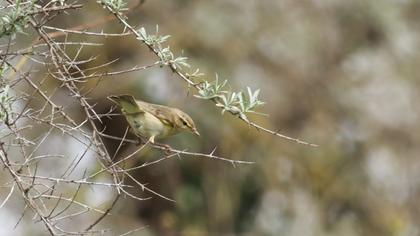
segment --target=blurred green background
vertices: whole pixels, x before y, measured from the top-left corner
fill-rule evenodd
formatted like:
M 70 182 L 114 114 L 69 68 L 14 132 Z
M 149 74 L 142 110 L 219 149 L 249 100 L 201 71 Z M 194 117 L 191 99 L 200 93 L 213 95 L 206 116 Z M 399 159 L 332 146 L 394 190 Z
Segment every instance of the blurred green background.
M 201 136 L 197 138 L 189 134 L 181 134 L 163 141 L 179 149 L 209 153 L 215 146 L 217 155 L 239 160 L 254 161 L 253 165 L 234 166 L 219 161 L 186 157 L 172 159 L 135 172 L 136 177 L 158 192 L 173 199 L 176 203 L 157 198 L 145 201 L 121 199 L 111 215 L 101 225 L 123 232 L 130 228 L 149 225 L 134 235 L 342 235 L 387 235 L 412 236 L 420 234 L 420 207 L 419 110 L 420 38 L 420 2 L 416 0 L 345 1 L 335 0 L 211 0 L 149 0 L 128 15 L 128 21 L 135 26 L 143 26 L 152 33 L 158 23 L 160 34 L 171 34 L 169 45 L 174 52 L 189 57 L 191 64 L 207 74 L 207 80 L 213 80 L 215 72 L 235 90 L 247 88 L 261 89 L 262 100 L 267 102 L 259 111 L 270 115 L 251 117 L 259 124 L 287 135 L 320 145 L 316 148 L 290 142 L 250 128 L 239 120 L 227 114 L 223 115 L 212 103 L 194 98 L 184 82 L 163 67 L 116 76 L 101 81 L 91 96 L 97 103 L 97 112 L 106 112 L 112 105 L 104 98 L 110 94 L 131 93 L 143 100 L 181 108 L 189 113 L 195 121 Z M 102 71 L 119 70 L 152 63 L 157 59 L 132 37 L 118 38 L 86 38 L 90 42 L 105 43 L 101 48 L 85 48 L 81 57 L 99 56 L 92 66 L 119 58 L 117 62 Z M 69 16 L 63 15 L 51 24 L 65 28 L 105 17 L 108 13 L 92 0 L 81 10 Z M 107 120 L 107 132 L 116 135 L 123 135 L 126 125 L 123 119 Z M 138 163 L 154 160 L 162 156 L 160 152 L 147 150 L 138 155 Z M 121 33 L 122 26 L 114 21 L 92 30 Z M 132 145 L 125 145 L 120 153 L 127 154 L 137 148 Z M 118 142 L 106 141 L 111 152 L 118 146 Z M 110 200 L 103 196 L 105 202 Z

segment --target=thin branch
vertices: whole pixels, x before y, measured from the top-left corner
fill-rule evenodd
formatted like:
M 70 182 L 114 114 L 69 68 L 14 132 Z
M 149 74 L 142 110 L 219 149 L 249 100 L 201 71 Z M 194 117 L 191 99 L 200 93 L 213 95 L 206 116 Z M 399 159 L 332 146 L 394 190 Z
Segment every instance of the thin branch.
M 235 167 L 237 163 L 238 164 L 254 164 L 254 162 L 235 160 L 230 159 L 217 156 L 214 155 L 214 150 L 208 154 L 195 152 L 191 152 L 174 149 L 170 147 L 148 143 L 147 145 L 151 146 L 156 149 L 159 149 L 163 151 L 167 151 L 169 154 L 173 154 L 189 156 L 203 158 L 208 158 L 227 162 L 231 164 Z M 104 133 L 100 133 L 100 135 L 106 138 L 112 139 L 115 140 L 122 140 L 122 138 L 109 135 Z M 126 142 L 132 143 L 137 145 L 138 141 L 137 140 L 125 139 L 124 140 Z

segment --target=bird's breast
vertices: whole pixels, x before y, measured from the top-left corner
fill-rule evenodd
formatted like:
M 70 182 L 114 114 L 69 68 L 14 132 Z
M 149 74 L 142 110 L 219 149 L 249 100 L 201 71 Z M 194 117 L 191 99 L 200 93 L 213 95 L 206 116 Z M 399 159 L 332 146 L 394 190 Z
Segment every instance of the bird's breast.
M 173 133 L 173 127 L 165 124 L 159 119 L 153 115 L 147 112 L 133 115 L 126 115 L 127 120 L 129 124 L 133 130 L 136 135 L 141 136 L 147 138 L 154 136 L 157 138 L 161 138 L 169 136 Z

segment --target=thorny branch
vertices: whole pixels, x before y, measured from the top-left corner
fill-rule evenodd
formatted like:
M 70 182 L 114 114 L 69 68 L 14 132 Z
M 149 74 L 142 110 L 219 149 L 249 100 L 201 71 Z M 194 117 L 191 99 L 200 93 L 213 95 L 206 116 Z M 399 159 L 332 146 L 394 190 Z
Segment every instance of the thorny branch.
M 94 230 L 103 219 L 112 215 L 112 210 L 122 197 L 128 197 L 141 201 L 156 197 L 171 201 L 171 197 L 166 196 L 132 175 L 133 171 L 149 167 L 177 157 L 203 158 L 226 162 L 233 165 L 253 163 L 247 161 L 233 160 L 215 155 L 215 149 L 208 153 L 194 152 L 172 148 L 166 149 L 161 146 L 148 143 L 127 154 L 119 153 L 121 146 L 126 143 L 137 144 L 136 140 L 106 134 L 98 125 L 104 116 L 109 118 L 110 114 L 100 114 L 95 110 L 96 106 L 90 99 L 89 95 L 96 87 L 84 86 L 91 81 L 100 81 L 104 78 L 148 69 L 155 66 L 161 66 L 161 60 L 147 65 L 137 65 L 125 70 L 111 71 L 102 70 L 117 60 L 112 60 L 96 66 L 89 65 L 96 57 L 85 59 L 78 58 L 86 47 L 99 47 L 103 44 L 88 42 L 89 37 L 124 37 L 134 34 L 130 25 L 126 26 L 131 32 L 112 33 L 87 31 L 87 29 L 109 20 L 109 17 L 86 25 L 65 29 L 47 25 L 61 13 L 83 9 L 83 4 L 67 1 L 49 1 L 41 7 L 30 1 L 15 1 L 7 0 L 8 5 L 0 10 L 16 11 L 9 15 L 15 22 L 3 21 L 13 25 L 2 25 L 7 31 L 7 43 L 2 45 L 0 40 L 0 157 L 2 167 L 8 178 L 2 180 L 2 184 L 10 190 L 0 202 L 0 208 L 5 207 L 16 195 L 23 200 L 22 217 L 16 221 L 18 225 L 30 215 L 36 223 L 41 221 L 50 235 L 84 235 L 103 234 L 107 230 Z M 88 203 L 82 196 L 83 192 L 99 188 L 105 191 L 112 191 L 106 208 L 99 204 Z M 136 166 L 126 166 L 126 162 L 140 155 L 145 146 L 162 151 L 162 157 L 152 161 L 144 162 Z M 34 33 L 25 37 L 34 37 L 31 45 L 17 46 L 14 41 L 18 33 L 29 27 Z M 92 216 L 90 221 L 76 229 L 67 227 L 66 220 Z M 105 139 L 112 139 L 120 142 L 118 149 L 112 154 L 105 145 Z M 63 143 L 76 144 L 71 153 L 65 152 L 69 148 L 51 146 L 52 140 L 59 140 Z M 173 70 L 189 83 L 194 83 L 180 71 Z M 71 41 L 71 35 L 77 35 L 85 38 Z M 122 234 L 127 235 L 143 228 L 138 228 Z M 77 48 L 75 56 L 71 52 L 70 47 Z M 127 24 L 118 14 L 117 19 Z M 85 162 L 95 163 L 90 168 Z M 123 156 L 118 160 L 113 160 L 117 156 Z M 82 118 L 76 110 L 82 111 Z M 248 123 L 256 128 L 257 124 Z M 68 95 L 63 100 L 63 94 Z

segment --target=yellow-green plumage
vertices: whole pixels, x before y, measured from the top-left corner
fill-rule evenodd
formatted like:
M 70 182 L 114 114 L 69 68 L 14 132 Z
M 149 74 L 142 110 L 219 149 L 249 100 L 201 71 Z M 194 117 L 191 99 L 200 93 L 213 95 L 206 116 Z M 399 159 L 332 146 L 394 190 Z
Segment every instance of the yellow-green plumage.
M 185 113 L 179 109 L 145 102 L 139 100 L 135 100 L 133 96 L 129 95 L 108 96 L 108 98 L 121 107 L 121 110 L 134 133 L 135 134 L 140 137 L 146 138 L 153 142 L 155 138 L 163 138 L 180 132 L 186 130 L 198 135 L 199 135 L 195 127 L 193 120 Z

